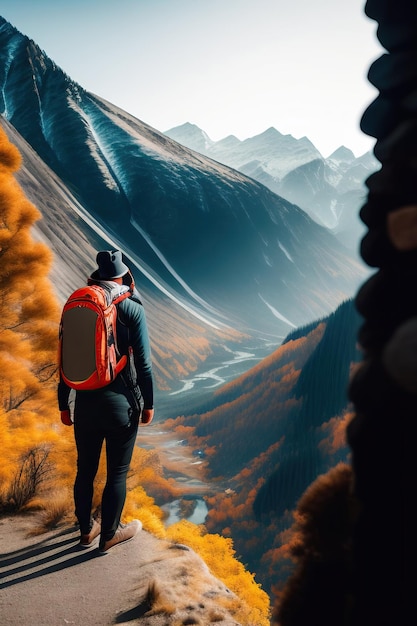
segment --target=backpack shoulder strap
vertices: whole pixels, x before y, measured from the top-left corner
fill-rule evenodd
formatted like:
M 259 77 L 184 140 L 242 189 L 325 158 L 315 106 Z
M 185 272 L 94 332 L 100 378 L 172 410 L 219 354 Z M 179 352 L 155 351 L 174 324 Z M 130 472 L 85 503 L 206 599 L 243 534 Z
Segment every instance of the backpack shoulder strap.
M 93 286 L 98 287 L 102 290 L 105 295 L 107 307 L 108 306 L 113 303 L 116 304 L 132 295 L 133 289 L 127 285 L 124 284 L 120 285 L 116 283 L 112 283 L 105 281 L 101 281 L 90 278 L 88 280 L 88 286 Z

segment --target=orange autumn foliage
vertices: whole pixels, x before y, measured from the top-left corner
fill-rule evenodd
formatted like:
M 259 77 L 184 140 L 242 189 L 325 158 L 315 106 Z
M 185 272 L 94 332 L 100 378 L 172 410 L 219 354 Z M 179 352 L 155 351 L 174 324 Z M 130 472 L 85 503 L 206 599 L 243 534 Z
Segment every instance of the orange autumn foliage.
M 336 416 L 321 426 L 321 431 L 327 435 L 320 443 L 320 449 L 322 449 L 329 455 L 335 454 L 342 448 L 347 446 L 346 435 L 346 430 L 349 423 L 353 417 L 353 411 L 345 411 L 342 416 Z
M 352 468 L 344 463 L 339 463 L 325 474 L 320 475 L 306 490 L 298 503 L 293 515 L 294 521 L 290 530 L 286 547 L 297 565 L 282 589 L 277 590 L 277 597 L 274 610 L 273 623 L 278 624 L 310 623 L 333 624 L 345 623 L 345 619 L 351 610 L 352 588 L 351 568 L 352 552 L 352 532 L 357 513 L 358 505 L 352 490 Z
M 59 307 L 47 278 L 53 256 L 44 244 L 34 241 L 31 234 L 31 226 L 40 217 L 40 213 L 25 197 L 13 174 L 20 167 L 21 159 L 19 152 L 8 140 L 2 129 L 0 135 L 0 285 L 2 296 L 0 303 L 0 435 L 3 459 L 0 472 L 0 505 L 7 508 L 14 506 L 13 487 L 20 464 L 30 450 L 43 449 L 49 453 L 60 438 L 52 418 L 55 407 L 56 359 L 56 341 L 58 330 Z

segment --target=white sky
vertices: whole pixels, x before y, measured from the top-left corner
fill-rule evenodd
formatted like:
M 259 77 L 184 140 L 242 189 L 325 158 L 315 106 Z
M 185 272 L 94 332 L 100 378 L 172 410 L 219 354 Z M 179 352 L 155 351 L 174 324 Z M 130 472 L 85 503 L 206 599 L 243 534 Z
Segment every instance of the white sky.
M 40 46 L 52 60 L 85 89 L 106 99 L 162 132 L 189 121 L 196 124 L 215 141 L 233 133 L 242 140 L 260 133 L 272 126 L 282 133 L 298 137 L 307 136 L 325 157 L 341 145 L 347 146 L 358 156 L 373 147 L 375 140 L 360 131 L 359 124 L 362 114 L 378 93 L 368 82 L 366 77 L 370 64 L 384 52 L 376 38 L 376 23 L 364 15 L 365 0 L 70 0 L 0 0 L 0 15 Z

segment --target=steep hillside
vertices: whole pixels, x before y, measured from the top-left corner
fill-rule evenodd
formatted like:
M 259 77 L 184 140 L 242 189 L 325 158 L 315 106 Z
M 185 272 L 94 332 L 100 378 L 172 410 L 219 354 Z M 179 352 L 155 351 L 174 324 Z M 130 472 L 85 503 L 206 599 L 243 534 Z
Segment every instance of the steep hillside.
M 268 591 L 272 583 L 285 579 L 287 563 L 284 558 L 285 534 L 292 521 L 291 512 L 304 491 L 318 476 L 349 457 L 344 433 L 351 409 L 348 402 L 347 391 L 351 370 L 362 358 L 357 346 L 357 335 L 360 319 L 351 300 L 341 304 L 333 314 L 292 333 L 275 352 L 237 379 L 221 388 L 211 401 L 194 414 L 167 421 L 164 426 L 187 438 L 197 450 L 218 490 L 217 494 L 207 499 L 209 511 L 206 523 L 210 531 L 232 536 L 239 552 L 253 570 L 259 572 L 259 579 Z
M 35 224 L 33 231 L 35 238 L 44 242 L 53 251 L 54 259 L 50 276 L 55 291 L 62 304 L 72 290 L 85 283 L 87 277 L 95 268 L 95 251 L 116 244 L 109 234 L 87 215 L 80 204 L 61 180 L 40 158 L 8 121 L 2 120 L 1 124 L 10 140 L 18 148 L 23 159 L 23 163 L 16 177 L 30 200 L 42 210 L 43 218 Z M 224 343 L 239 345 L 243 335 L 221 325 L 216 327 L 199 318 L 182 303 L 179 295 L 172 288 L 168 294 L 157 287 L 142 270 L 133 257 L 130 264 L 146 307 L 151 337 L 155 372 L 159 391 L 176 389 L 180 384 L 179 380 L 200 368 L 210 355 L 218 359 L 224 354 Z

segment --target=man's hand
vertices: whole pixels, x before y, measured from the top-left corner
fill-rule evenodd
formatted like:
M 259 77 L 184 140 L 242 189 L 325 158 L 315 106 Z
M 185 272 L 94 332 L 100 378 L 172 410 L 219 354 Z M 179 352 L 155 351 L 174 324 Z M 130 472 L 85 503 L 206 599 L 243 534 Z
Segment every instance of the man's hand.
M 64 425 L 71 426 L 73 425 L 73 423 L 71 419 L 70 411 L 69 410 L 65 410 L 60 412 L 61 416 L 61 421 Z
M 154 415 L 154 409 L 143 409 L 141 417 L 141 423 L 145 425 L 147 425 L 151 423 L 153 419 Z

